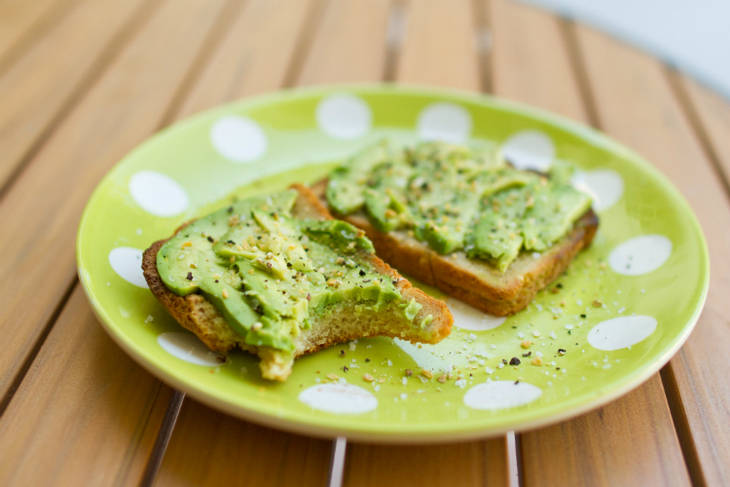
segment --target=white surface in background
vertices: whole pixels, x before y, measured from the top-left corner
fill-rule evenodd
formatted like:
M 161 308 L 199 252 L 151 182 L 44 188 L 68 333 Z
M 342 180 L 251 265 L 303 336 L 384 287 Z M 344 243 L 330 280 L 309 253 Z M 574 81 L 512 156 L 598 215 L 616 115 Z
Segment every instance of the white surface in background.
M 730 98 L 730 1 L 726 0 L 574 0 L 520 0 L 527 3 L 546 8 L 566 17 L 591 25 L 650 52 L 664 61 L 682 70 Z

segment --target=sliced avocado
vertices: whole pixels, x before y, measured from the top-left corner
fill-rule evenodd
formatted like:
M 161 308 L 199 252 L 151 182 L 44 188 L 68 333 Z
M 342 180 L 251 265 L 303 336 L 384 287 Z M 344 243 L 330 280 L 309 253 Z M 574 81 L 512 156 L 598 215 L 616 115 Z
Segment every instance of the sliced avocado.
M 344 221 L 331 219 L 332 220 L 302 220 L 300 224 L 302 231 L 306 234 L 313 240 L 326 245 L 339 251 L 345 253 L 352 253 L 358 250 L 362 250 L 369 253 L 374 253 L 374 248 L 371 241 L 365 236 L 363 231 Z
M 349 159 L 342 165 L 333 171 L 329 177 L 325 195 L 329 206 L 336 212 L 340 214 L 348 214 L 360 209 L 364 203 L 363 189 L 366 185 L 370 170 L 374 167 L 388 160 L 391 155 L 392 150 L 388 142 L 384 140 L 367 147 Z
M 591 198 L 587 195 L 578 191 L 571 186 L 565 185 L 561 186 L 550 186 L 544 191 L 537 193 L 535 197 L 535 204 L 527 212 L 522 223 L 522 231 L 525 249 L 539 251 L 545 250 L 569 231 L 575 221 L 589 209 L 591 204 Z

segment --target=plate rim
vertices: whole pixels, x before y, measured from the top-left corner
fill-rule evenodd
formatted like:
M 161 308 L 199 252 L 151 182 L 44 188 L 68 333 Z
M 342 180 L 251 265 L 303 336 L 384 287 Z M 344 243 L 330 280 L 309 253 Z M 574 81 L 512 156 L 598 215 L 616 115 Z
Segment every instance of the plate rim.
M 706 302 L 710 279 L 710 256 L 704 232 L 691 206 L 667 176 L 630 148 L 589 126 L 540 108 L 487 94 L 425 85 L 384 82 L 380 83 L 358 83 L 328 84 L 284 89 L 243 98 L 192 114 L 147 137 L 111 167 L 97 184 L 86 203 L 80 219 L 76 237 L 77 274 L 95 315 L 107 333 L 136 362 L 157 378 L 207 405 L 236 417 L 281 430 L 322 438 L 346 437 L 351 440 L 381 443 L 443 443 L 502 435 L 510 431 L 525 431 L 557 423 L 599 408 L 638 387 L 664 366 L 677 352 L 686 341 L 696 325 Z M 215 112 L 228 113 L 236 109 L 249 108 L 274 102 L 352 91 L 368 94 L 389 91 L 398 94 L 449 98 L 511 111 L 567 131 L 578 137 L 624 157 L 658 180 L 663 190 L 667 191 L 689 217 L 693 231 L 699 239 L 702 280 L 702 290 L 691 317 L 664 352 L 647 366 L 638 368 L 616 386 L 604 392 L 596 392 L 592 398 L 536 418 L 512 422 L 508 425 L 487 425 L 480 427 L 458 428 L 459 421 L 442 423 L 451 427 L 430 426 L 427 431 L 402 423 L 397 431 L 378 427 L 376 422 L 365 427 L 353 425 L 340 427 L 329 424 L 339 416 L 300 420 L 297 413 L 278 416 L 261 412 L 255 408 L 226 400 L 215 393 L 180 379 L 138 350 L 133 340 L 117 330 L 106 311 L 94 295 L 86 276 L 82 269 L 82 236 L 90 211 L 102 188 L 120 166 L 137 152 L 173 131 L 194 123 L 200 118 L 214 116 Z M 490 419 L 482 419 L 480 423 L 489 423 Z

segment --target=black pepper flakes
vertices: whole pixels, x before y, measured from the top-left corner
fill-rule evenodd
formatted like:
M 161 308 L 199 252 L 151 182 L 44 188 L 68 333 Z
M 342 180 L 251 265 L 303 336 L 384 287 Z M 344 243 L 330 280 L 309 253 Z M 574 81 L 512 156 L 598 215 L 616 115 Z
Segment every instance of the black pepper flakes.
M 339 356 L 342 357 L 346 356 L 345 355 L 345 352 L 342 348 L 339 352 Z
M 365 358 L 365 362 L 367 363 L 370 362 L 370 358 Z
M 186 278 L 187 280 L 191 281 L 193 280 L 193 276 L 191 272 L 188 272 Z
M 580 317 L 583 319 L 587 318 L 587 315 L 585 313 L 581 313 L 583 314 L 580 314 Z
M 520 365 L 521 363 L 520 359 L 516 357 L 512 357 L 509 362 L 509 365 L 516 366 Z
M 212 243 L 214 242 L 214 240 L 212 236 L 207 236 L 207 240 Z
M 557 352 L 558 354 L 558 355 L 562 356 L 566 354 L 568 352 L 565 349 L 561 348 L 559 348 Z
M 366 272 L 362 269 L 360 269 L 359 272 L 359 276 L 364 277 L 366 274 Z
M 522 356 L 523 357 L 530 357 L 532 353 L 532 351 L 528 351 L 527 353 L 523 353 Z
M 349 370 L 350 369 L 346 366 L 343 366 L 343 372 L 348 372 Z

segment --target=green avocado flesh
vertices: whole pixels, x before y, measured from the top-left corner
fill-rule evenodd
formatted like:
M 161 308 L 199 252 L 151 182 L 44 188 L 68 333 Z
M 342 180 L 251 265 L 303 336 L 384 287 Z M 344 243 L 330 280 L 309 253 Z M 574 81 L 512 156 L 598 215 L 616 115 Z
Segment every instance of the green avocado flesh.
M 315 317 L 329 306 L 345 301 L 377 310 L 393 301 L 398 302 L 408 320 L 413 321 L 421 306 L 413 300 L 408 301 L 402 297 L 394 282 L 376 271 L 369 262 L 368 255 L 373 253 L 372 244 L 360 230 L 345 222 L 337 220 L 298 219 L 292 216 L 292 208 L 297 197 L 296 190 L 286 191 L 242 200 L 187 225 L 161 247 L 157 255 L 157 268 L 162 280 L 171 291 L 181 296 L 200 291 L 222 314 L 232 329 L 250 345 L 270 347 L 292 353 L 295 348 L 294 339 L 302 330 L 310 327 Z
M 571 165 L 555 162 L 547 175 L 514 169 L 493 153 L 440 142 L 423 142 L 414 147 L 396 148 L 384 140 L 365 149 L 334 170 L 329 176 L 326 196 L 329 206 L 341 216 L 363 211 L 375 227 L 382 232 L 404 230 L 442 255 L 464 250 L 469 258 L 485 260 L 503 273 L 523 250 L 539 252 L 547 249 L 569 232 L 577 219 L 590 208 L 591 198 L 570 186 Z

